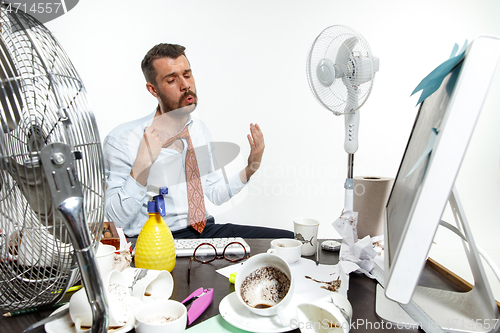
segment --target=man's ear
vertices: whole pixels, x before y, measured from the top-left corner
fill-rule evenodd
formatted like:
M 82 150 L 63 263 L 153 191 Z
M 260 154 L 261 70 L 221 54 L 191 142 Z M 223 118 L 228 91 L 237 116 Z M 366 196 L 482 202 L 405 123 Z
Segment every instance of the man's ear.
M 152 83 L 148 82 L 146 84 L 146 88 L 156 99 L 158 96 L 158 94 L 156 88 Z

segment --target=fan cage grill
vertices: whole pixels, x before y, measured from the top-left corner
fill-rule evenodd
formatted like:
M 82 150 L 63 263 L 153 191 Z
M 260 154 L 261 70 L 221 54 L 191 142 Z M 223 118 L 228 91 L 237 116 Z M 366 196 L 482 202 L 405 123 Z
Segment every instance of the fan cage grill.
M 334 25 L 325 29 L 318 35 L 313 44 L 308 55 L 306 70 L 309 85 L 317 101 L 323 106 L 337 115 L 340 115 L 353 112 L 359 109 L 366 101 L 371 91 L 374 80 L 374 76 L 373 59 L 370 47 L 364 38 L 353 29 L 339 25 Z M 350 58 L 354 57 L 363 57 L 370 66 L 364 66 L 360 69 L 353 61 L 349 61 L 349 65 L 352 69 L 351 75 L 346 79 L 354 86 L 355 94 L 349 94 L 345 83 L 339 78 L 334 80 L 332 84 L 328 86 L 323 85 L 316 74 L 317 67 L 323 59 L 328 59 L 335 63 L 339 50 L 343 44 L 348 43 L 349 38 L 357 38 L 358 41 L 350 54 Z M 369 77 L 370 79 L 361 84 L 357 83 L 359 78 Z
M 46 305 L 57 302 L 71 285 L 80 277 L 69 234 L 60 215 L 53 208 L 50 191 L 42 168 L 38 162 L 39 151 L 46 144 L 56 142 L 68 144 L 73 151 L 80 151 L 84 158 L 75 161 L 75 167 L 83 192 L 83 208 L 95 247 L 100 238 L 104 216 L 104 169 L 101 143 L 94 116 L 87 102 L 85 89 L 69 58 L 49 31 L 39 22 L 21 11 L 9 13 L 4 6 L 0 6 L 0 118 L 1 122 L 0 135 L 0 309 L 9 311 Z

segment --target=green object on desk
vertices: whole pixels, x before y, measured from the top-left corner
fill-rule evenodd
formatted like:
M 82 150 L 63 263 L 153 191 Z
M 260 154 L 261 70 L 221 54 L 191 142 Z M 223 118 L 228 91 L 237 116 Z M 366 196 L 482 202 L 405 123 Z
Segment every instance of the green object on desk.
M 76 285 L 72 287 L 71 287 L 66 290 L 66 292 L 71 292 L 76 291 L 82 288 L 82 285 Z M 53 293 L 60 293 L 64 291 L 63 289 L 59 289 L 61 290 L 50 292 Z
M 237 273 L 236 272 L 231 274 L 230 273 L 229 282 L 233 284 L 235 283 L 236 275 Z
M 223 333 L 227 332 L 236 333 L 246 333 L 249 331 L 242 330 L 233 326 L 224 320 L 220 314 L 219 314 L 192 327 L 185 330 L 190 333 L 204 333 L 208 332 L 213 333 Z

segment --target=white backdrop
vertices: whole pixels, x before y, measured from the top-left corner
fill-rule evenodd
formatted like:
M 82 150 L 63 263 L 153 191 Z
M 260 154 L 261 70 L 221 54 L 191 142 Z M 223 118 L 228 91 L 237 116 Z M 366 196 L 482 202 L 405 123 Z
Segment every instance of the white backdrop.
M 245 190 L 230 203 L 210 209 L 219 223 L 227 221 L 292 229 L 292 218 L 309 217 L 320 220 L 320 238 L 336 237 L 331 224 L 343 208 L 347 155 L 343 149 L 344 119 L 333 115 L 317 103 L 308 86 L 305 69 L 306 57 L 313 40 L 326 27 L 337 24 L 350 26 L 363 35 L 380 61 L 380 68 L 371 96 L 361 110 L 360 147 L 355 156 L 355 176 L 395 176 L 417 111 L 416 104 L 419 95 L 409 96 L 421 79 L 448 57 L 455 42 L 461 46 L 467 38 L 470 42 L 479 34 L 500 35 L 500 2 L 496 0 L 396 1 L 311 0 L 307 1 L 267 0 L 242 1 L 238 0 L 138 1 L 125 0 L 115 1 L 82 0 L 75 8 L 64 16 L 46 24 L 69 55 L 83 80 L 98 123 L 102 140 L 115 125 L 151 112 L 157 102 L 146 90 L 139 64 L 145 53 L 154 45 L 161 42 L 184 44 L 196 81 L 199 98 L 197 116 L 207 123 L 216 141 L 234 142 L 241 147 L 240 157 L 226 169 L 235 173 L 245 162 L 249 149 L 246 137 L 251 122 L 258 123 L 265 134 L 266 148 L 262 166 Z M 458 186 L 477 241 L 500 266 L 500 243 L 496 239 L 500 233 L 498 218 L 500 195 L 499 141 L 500 107 L 500 75 L 498 71 L 458 181 Z M 439 231 L 432 256 L 469 279 L 462 262 L 451 258 L 461 245 L 448 233 Z

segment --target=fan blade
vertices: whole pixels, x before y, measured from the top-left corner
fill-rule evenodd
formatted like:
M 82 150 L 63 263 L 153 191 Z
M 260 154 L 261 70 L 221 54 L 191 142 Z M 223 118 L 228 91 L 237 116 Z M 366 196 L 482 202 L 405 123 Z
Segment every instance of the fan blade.
M 358 38 L 356 37 L 350 37 L 342 43 L 340 47 L 336 58 L 335 63 L 339 65 L 347 65 L 351 57 L 352 52 L 354 48 L 358 42 Z M 348 73 L 343 73 L 346 74 Z
M 365 56 L 361 57 L 355 57 L 356 69 L 354 85 L 358 86 L 365 83 L 370 81 L 374 78 L 375 74 L 379 69 L 379 58 L 375 57 L 371 58 Z

